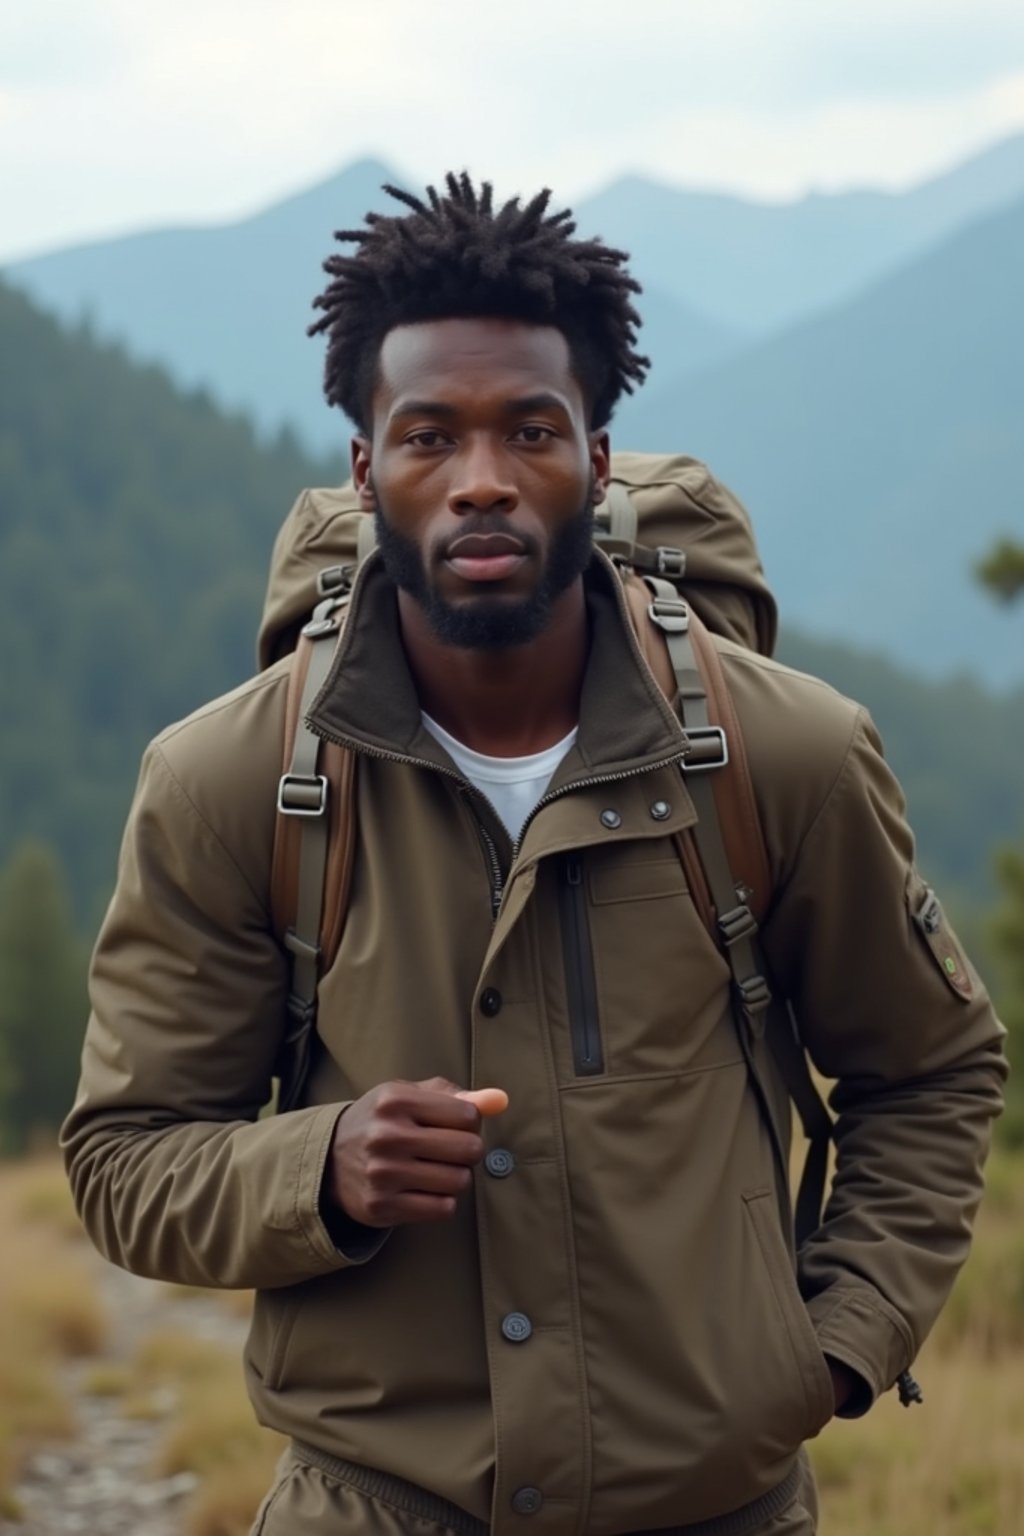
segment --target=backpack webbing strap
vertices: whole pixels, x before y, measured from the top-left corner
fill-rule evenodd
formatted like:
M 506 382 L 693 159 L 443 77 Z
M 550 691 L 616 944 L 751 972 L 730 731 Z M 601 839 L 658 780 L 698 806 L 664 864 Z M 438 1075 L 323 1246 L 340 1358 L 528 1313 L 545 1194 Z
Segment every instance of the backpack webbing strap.
M 281 1081 L 279 1109 L 292 1107 L 307 1075 L 316 1013 L 316 1000 L 324 935 L 337 945 L 347 903 L 354 842 L 350 811 L 355 764 L 354 755 L 320 738 L 304 722 L 327 676 L 333 657 L 340 625 L 338 599 L 330 599 L 318 607 L 300 635 L 288 684 L 284 740 L 284 771 L 279 782 L 271 883 L 271 900 L 275 927 L 290 956 L 290 988 L 287 1001 L 288 1027 L 278 1064 Z
M 760 1099 L 784 1184 L 788 1186 L 789 1158 L 771 1093 L 756 1062 L 759 1042 L 764 1038 L 799 1117 L 809 1145 L 796 1202 L 795 1223 L 797 1247 L 819 1224 L 827 1173 L 832 1121 L 815 1087 L 789 1008 L 772 997 L 758 936 L 758 923 L 751 906 L 753 891 L 746 882 L 737 885 L 724 827 L 739 824 L 742 836 L 758 841 L 758 859 L 768 875 L 765 850 L 739 727 L 714 645 L 671 584 L 649 577 L 645 581 L 654 595 L 647 614 L 664 635 L 678 688 L 680 714 L 687 735 L 698 743 L 697 752 L 686 759 L 683 772 L 699 818 L 692 831 L 714 912 L 713 934 L 730 967 L 739 1038 L 753 1086 Z M 733 802 L 722 815 L 722 800 Z

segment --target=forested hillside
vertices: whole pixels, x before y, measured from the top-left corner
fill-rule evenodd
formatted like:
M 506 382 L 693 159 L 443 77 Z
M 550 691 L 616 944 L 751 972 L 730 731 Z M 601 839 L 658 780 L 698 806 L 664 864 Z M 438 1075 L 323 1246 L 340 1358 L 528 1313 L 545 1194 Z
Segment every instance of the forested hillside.
M 277 525 L 300 486 L 336 480 L 342 464 L 314 463 L 288 441 L 260 448 L 246 423 L 221 417 L 202 396 L 181 396 L 158 371 L 139 368 L 82 332 L 67 336 L 13 291 L 0 291 L 0 607 L 0 866 L 25 837 L 53 845 L 70 877 L 80 924 L 90 927 L 112 880 L 119 831 L 143 745 L 160 726 L 249 673 L 269 549 Z M 890 756 L 906 783 L 930 874 L 965 902 L 987 899 L 990 849 L 1024 829 L 1024 700 L 997 701 L 976 686 L 924 686 L 892 667 L 790 635 L 784 656 L 869 703 L 885 732 Z
M 70 874 L 79 911 L 90 918 L 112 877 L 118 832 L 141 747 L 155 728 L 244 677 L 253 666 L 254 632 L 273 533 L 301 484 L 337 477 L 338 466 L 312 463 L 287 439 L 259 448 L 247 423 L 220 416 L 202 395 L 182 396 L 159 371 L 129 365 L 117 349 L 98 345 L 85 333 L 67 336 L 10 290 L 0 286 L 0 693 L 0 864 L 18 839 L 33 837 L 55 844 Z

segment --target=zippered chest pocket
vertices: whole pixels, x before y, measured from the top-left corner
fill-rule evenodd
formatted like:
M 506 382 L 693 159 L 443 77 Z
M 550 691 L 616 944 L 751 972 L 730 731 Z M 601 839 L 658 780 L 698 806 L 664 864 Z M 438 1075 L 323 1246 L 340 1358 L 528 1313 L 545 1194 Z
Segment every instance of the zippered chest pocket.
M 557 859 L 559 933 L 573 1076 L 582 1078 L 686 1072 L 730 1064 L 740 1058 L 729 1006 L 729 968 L 700 920 L 678 858 L 670 847 L 663 852 L 621 844 L 616 849 L 571 851 Z
M 582 856 L 571 851 L 562 858 L 559 874 L 559 911 L 570 1031 L 574 1068 L 577 1075 L 587 1076 L 604 1072 L 604 1057 L 601 1037 L 596 978 L 589 920 L 587 888 L 584 882 Z

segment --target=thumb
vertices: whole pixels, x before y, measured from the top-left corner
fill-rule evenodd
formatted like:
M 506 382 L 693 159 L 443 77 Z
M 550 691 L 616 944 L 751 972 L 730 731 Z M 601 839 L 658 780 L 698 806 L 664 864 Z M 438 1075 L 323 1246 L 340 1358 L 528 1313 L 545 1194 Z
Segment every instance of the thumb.
M 509 1102 L 508 1094 L 500 1088 L 489 1087 L 476 1090 L 466 1090 L 458 1091 L 455 1096 L 472 1103 L 484 1118 L 501 1114 L 508 1108 Z

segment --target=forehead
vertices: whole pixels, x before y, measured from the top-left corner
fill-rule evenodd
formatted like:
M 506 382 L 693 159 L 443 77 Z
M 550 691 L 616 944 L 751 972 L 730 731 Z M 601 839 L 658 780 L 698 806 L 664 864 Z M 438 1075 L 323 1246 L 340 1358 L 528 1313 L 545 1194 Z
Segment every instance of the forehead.
M 379 358 L 375 404 L 387 412 L 405 397 L 444 402 L 463 396 L 479 397 L 493 393 L 512 397 L 544 390 L 563 395 L 570 410 L 582 407 L 581 391 L 573 375 L 569 345 L 563 333 L 555 327 L 491 318 L 461 318 L 421 322 L 393 328 L 384 338 Z

